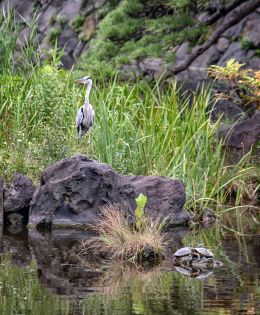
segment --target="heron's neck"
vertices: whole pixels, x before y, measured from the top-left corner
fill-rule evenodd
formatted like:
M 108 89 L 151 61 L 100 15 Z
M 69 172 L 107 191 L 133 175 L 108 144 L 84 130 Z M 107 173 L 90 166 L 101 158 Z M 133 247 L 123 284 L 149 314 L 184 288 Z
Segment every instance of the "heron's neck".
M 89 97 L 92 86 L 92 82 L 93 81 L 89 80 L 89 83 L 86 90 L 85 103 L 86 104 L 87 103 L 88 105 L 89 101 Z

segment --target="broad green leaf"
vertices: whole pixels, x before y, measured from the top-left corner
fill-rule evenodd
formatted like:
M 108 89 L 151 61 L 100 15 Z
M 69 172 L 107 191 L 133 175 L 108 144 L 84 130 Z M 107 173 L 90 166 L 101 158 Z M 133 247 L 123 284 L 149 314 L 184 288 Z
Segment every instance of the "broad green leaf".
M 144 213 L 144 212 L 143 208 L 137 207 L 135 211 L 135 216 L 137 219 L 141 219 L 143 217 Z
M 142 210 L 145 206 L 147 202 L 147 197 L 141 193 L 136 200 L 137 206 L 138 207 L 142 208 Z

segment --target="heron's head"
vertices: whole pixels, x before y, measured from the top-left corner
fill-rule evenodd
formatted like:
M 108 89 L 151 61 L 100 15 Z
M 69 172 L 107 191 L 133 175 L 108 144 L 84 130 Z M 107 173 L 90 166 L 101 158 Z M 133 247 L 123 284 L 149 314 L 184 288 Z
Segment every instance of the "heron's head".
M 76 82 L 79 83 L 86 85 L 92 84 L 92 80 L 91 80 L 90 76 L 86 76 L 80 79 L 77 79 Z

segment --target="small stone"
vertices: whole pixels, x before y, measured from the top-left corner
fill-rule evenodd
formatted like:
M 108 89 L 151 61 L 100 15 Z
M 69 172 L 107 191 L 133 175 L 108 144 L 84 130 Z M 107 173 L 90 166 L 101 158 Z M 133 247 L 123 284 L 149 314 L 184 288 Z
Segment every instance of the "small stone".
M 209 17 L 209 16 L 208 12 L 203 12 L 199 14 L 197 18 L 197 20 L 201 23 L 205 23 Z
M 148 75 L 150 78 L 155 79 L 159 79 L 163 73 L 165 68 L 165 62 L 160 58 L 145 58 L 140 64 L 140 68 L 144 75 Z
M 233 58 L 237 61 L 240 62 L 246 57 L 245 52 L 242 48 L 240 42 L 234 42 L 230 44 L 228 48 L 225 52 L 224 54 L 218 62 L 218 65 L 225 66 L 227 61 L 232 58 Z
M 255 55 L 256 52 L 254 51 L 256 50 L 250 49 L 247 53 L 246 57 L 250 59 L 251 58 Z
M 260 68 L 260 58 L 256 57 L 254 57 L 250 59 L 248 63 L 248 68 L 255 69 L 255 70 L 259 70 Z
M 218 41 L 217 45 L 217 49 L 221 52 L 222 52 L 226 51 L 228 47 L 230 42 L 227 38 L 223 37 L 221 37 Z
M 189 68 L 191 70 L 204 70 L 209 66 L 212 64 L 213 64 L 219 59 L 220 53 L 218 50 L 216 45 L 213 45 L 203 53 L 193 61 Z
M 183 42 L 178 48 L 175 54 L 177 59 L 183 59 L 187 54 L 189 46 L 189 44 L 186 40 L 186 42 Z
M 260 33 L 259 29 L 260 21 L 260 16 L 258 15 L 254 15 L 256 16 L 252 16 L 247 22 L 243 32 L 244 36 L 246 36 L 249 41 L 255 48 L 259 48 L 260 44 Z

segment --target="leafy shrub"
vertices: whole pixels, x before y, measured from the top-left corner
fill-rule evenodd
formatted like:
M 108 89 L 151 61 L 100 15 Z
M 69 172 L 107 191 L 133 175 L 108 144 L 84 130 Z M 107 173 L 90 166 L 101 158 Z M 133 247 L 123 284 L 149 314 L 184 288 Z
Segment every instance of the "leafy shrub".
M 249 69 L 243 69 L 244 64 L 240 64 L 234 59 L 230 59 L 227 63 L 225 67 L 214 65 L 211 66 L 208 71 L 209 75 L 210 76 L 217 80 L 222 80 L 226 82 L 228 89 L 226 95 L 227 97 L 232 98 L 232 93 L 235 91 L 239 97 L 243 102 L 243 104 L 248 105 L 253 103 L 256 104 L 257 108 L 260 109 L 260 71 Z

